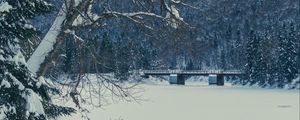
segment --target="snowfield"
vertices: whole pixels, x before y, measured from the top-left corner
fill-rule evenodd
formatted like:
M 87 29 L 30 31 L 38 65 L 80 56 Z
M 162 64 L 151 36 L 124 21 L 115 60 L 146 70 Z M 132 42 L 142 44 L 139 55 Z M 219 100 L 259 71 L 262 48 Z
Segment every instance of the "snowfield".
M 229 83 L 224 86 L 208 86 L 206 82 L 201 82 L 187 81 L 186 86 L 171 85 L 167 85 L 167 82 L 159 82 L 155 81 L 151 84 L 147 83 L 141 85 L 145 90 L 142 97 L 146 100 L 139 103 L 133 102 L 129 103 L 123 102 L 111 104 L 101 109 L 99 108 L 95 108 L 88 114 L 91 120 L 299 120 L 299 90 L 289 90 L 267 89 L 231 86 Z M 83 119 L 79 113 L 70 117 L 61 118 L 61 120 L 75 120 Z

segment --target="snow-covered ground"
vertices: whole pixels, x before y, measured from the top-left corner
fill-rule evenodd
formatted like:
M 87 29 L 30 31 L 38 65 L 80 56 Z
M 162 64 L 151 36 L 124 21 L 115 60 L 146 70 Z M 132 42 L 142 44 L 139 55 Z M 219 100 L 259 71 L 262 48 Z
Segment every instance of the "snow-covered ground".
M 133 102 L 129 103 L 124 102 L 112 104 L 101 109 L 94 109 L 88 114 L 91 120 L 299 120 L 299 90 L 288 90 L 266 89 L 232 86 L 229 83 L 224 86 L 208 86 L 206 82 L 203 82 L 188 80 L 186 86 L 168 85 L 167 82 L 152 79 L 152 82 L 147 82 L 141 85 L 146 90 L 143 94 L 144 101 L 137 103 Z M 77 120 L 81 119 L 80 114 L 77 114 L 70 117 L 60 118 L 63 120 Z

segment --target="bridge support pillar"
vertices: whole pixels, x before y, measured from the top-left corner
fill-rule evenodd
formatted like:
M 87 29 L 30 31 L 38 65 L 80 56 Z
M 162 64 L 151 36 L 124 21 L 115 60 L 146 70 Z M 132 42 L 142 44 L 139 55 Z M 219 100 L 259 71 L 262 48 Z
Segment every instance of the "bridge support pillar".
M 147 75 L 141 75 L 141 77 L 145 78 L 149 78 L 151 76 Z
M 217 85 L 220 86 L 224 86 L 224 76 L 222 75 L 217 75 Z
M 181 75 L 175 74 L 171 74 L 169 78 L 169 83 L 172 84 L 184 85 L 185 83 L 184 77 Z

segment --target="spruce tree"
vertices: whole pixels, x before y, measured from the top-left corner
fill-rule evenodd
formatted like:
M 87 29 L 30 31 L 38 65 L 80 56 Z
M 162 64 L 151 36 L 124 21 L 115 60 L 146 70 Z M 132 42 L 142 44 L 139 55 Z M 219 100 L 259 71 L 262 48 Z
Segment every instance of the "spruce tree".
M 263 41 L 264 41 L 263 37 L 259 36 L 258 35 L 259 43 L 259 49 L 258 51 L 256 60 L 257 60 L 258 75 L 257 77 L 258 83 L 259 85 L 264 87 L 265 86 L 268 84 L 267 81 L 268 83 L 267 78 L 267 69 L 266 56 L 265 58 L 266 54 L 265 52 L 264 54 L 264 49 L 262 48 L 264 48 L 263 44 L 264 46 Z
M 146 49 L 142 47 L 139 47 L 139 54 L 138 56 L 136 55 L 138 57 L 138 61 L 136 61 L 137 63 L 137 68 L 142 69 L 149 69 L 150 67 L 150 58 L 151 60 L 150 52 Z
M 249 39 L 247 44 L 246 53 L 247 62 L 246 67 L 246 71 L 249 81 L 250 79 L 250 84 L 254 84 L 254 82 L 255 82 L 253 78 L 255 78 L 256 74 L 257 74 L 256 71 L 255 66 L 256 68 L 256 62 L 255 60 L 256 54 L 258 51 L 258 43 L 257 39 L 258 40 L 256 35 L 254 31 L 252 31 L 254 30 L 250 31 Z
M 298 45 L 297 44 L 299 41 L 296 34 L 295 28 L 293 23 L 292 22 L 288 28 L 286 25 L 283 25 L 282 29 L 279 36 L 279 49 L 278 47 L 279 53 L 279 59 L 277 64 L 278 66 L 278 83 L 279 83 L 278 87 L 283 87 L 284 84 L 292 83 L 291 82 L 295 77 L 296 79 L 297 69 L 297 49 Z
M 288 83 L 292 82 L 292 80 L 296 78 L 297 74 L 299 68 L 297 68 L 297 53 L 299 41 L 299 36 L 297 36 L 297 34 L 295 26 L 293 22 L 291 22 L 288 31 L 289 29 L 288 36 L 288 40 L 287 53 L 289 53 L 289 55 L 287 59 L 288 59 L 288 64 L 287 62 L 288 68 L 288 73 L 287 77 Z
M 29 72 L 23 55 L 18 44 L 29 39 L 33 36 L 36 35 L 36 31 L 31 24 L 29 20 L 38 15 L 50 12 L 52 7 L 43 0 L 2 0 L 0 3 L 0 119 L 9 120 L 43 120 L 49 118 L 55 118 L 62 115 L 68 115 L 75 111 L 74 109 L 60 106 L 53 104 L 50 97 L 50 92 L 54 94 L 59 92 L 58 90 L 48 85 L 42 77 L 36 78 L 33 74 Z
M 113 72 L 115 70 L 114 66 L 115 68 L 115 52 L 113 48 L 113 44 L 110 39 L 108 35 L 108 33 L 104 33 L 102 42 L 100 46 L 100 50 L 99 54 L 100 58 L 99 57 L 101 64 L 99 66 L 100 72 L 105 73 Z
M 261 37 L 256 33 L 258 32 L 251 31 L 249 40 L 247 44 L 246 52 L 247 62 L 247 69 L 246 71 L 249 77 L 250 83 L 250 84 L 254 84 L 257 83 L 260 85 L 264 85 L 266 82 L 266 64 L 264 60 L 264 56 L 262 46 L 262 37 Z
M 129 63 L 132 62 L 131 57 L 130 50 L 128 46 L 129 46 L 128 44 L 124 44 L 122 41 L 118 40 L 116 43 L 115 48 L 114 46 L 115 56 L 115 67 L 114 67 L 115 69 L 114 74 L 115 72 L 115 77 L 121 80 L 121 81 L 126 80 L 127 80 L 129 68 L 132 68 L 132 65 Z

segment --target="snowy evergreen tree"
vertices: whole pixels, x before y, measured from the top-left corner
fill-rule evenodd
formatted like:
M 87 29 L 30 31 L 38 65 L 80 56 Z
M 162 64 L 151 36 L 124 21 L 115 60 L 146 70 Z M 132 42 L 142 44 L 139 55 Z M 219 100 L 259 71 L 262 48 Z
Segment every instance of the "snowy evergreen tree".
M 266 75 L 266 67 L 263 59 L 262 46 L 261 37 L 256 33 L 258 32 L 251 31 L 249 40 L 247 44 L 246 56 L 247 58 L 247 66 L 246 64 L 247 69 L 248 70 L 246 70 L 249 77 L 250 83 L 251 84 L 257 83 L 257 82 L 261 85 L 263 85 L 265 83 Z
M 41 77 L 38 79 L 32 74 L 28 71 L 24 57 L 18 44 L 31 38 L 36 35 L 36 31 L 30 23 L 29 20 L 38 15 L 46 13 L 50 11 L 52 7 L 43 0 L 1 0 L 0 3 L 0 119 L 9 120 L 41 120 L 51 118 L 55 118 L 62 115 L 69 115 L 76 110 L 75 109 L 60 106 L 53 104 L 50 97 L 49 93 L 56 94 L 60 91 L 52 87 Z
M 278 87 L 283 87 L 284 84 L 291 83 L 291 82 L 295 77 L 296 79 L 297 67 L 297 61 L 296 63 L 297 57 L 297 46 L 298 48 L 297 42 L 299 42 L 299 38 L 297 38 L 297 33 L 296 35 L 295 27 L 293 23 L 291 23 L 290 26 L 283 25 L 283 27 L 280 33 L 279 38 L 280 39 L 278 48 L 279 52 L 279 59 L 277 64 L 278 66 Z
M 128 76 L 128 73 L 130 66 L 131 65 L 127 63 L 131 62 L 129 56 L 130 58 L 130 50 L 129 50 L 127 45 L 122 44 L 121 41 L 117 41 L 116 44 L 117 47 L 114 48 L 114 51 L 116 51 L 115 56 L 116 59 L 115 64 L 115 77 L 121 80 L 126 80 Z
M 266 41 L 267 41 L 266 37 L 264 37 L 263 33 L 259 35 L 258 34 L 259 44 L 259 52 L 258 50 L 256 61 L 257 59 L 257 66 L 259 69 L 258 68 L 259 73 L 258 71 L 258 76 L 257 81 L 258 79 L 258 84 L 261 86 L 265 86 L 269 85 L 267 77 L 268 67 L 266 60 L 267 62 L 268 57 L 267 57 L 269 53 L 266 53 L 267 46 L 266 45 Z
M 150 60 L 152 56 L 150 52 L 151 51 L 149 51 L 146 49 L 142 47 L 139 47 L 138 50 L 139 54 L 136 56 L 134 56 L 138 58 L 139 59 L 135 62 L 137 62 L 137 68 L 135 69 L 150 69 L 150 65 L 151 67 L 150 62 L 152 60 Z
M 257 39 L 254 33 L 254 31 L 251 31 L 250 33 L 250 37 L 248 42 L 247 45 L 246 51 L 247 51 L 246 55 L 247 59 L 246 69 L 247 75 L 248 76 L 251 81 L 252 79 L 253 78 L 255 73 L 254 72 L 255 63 L 254 59 L 255 55 L 257 52 L 258 46 Z M 253 82 L 252 80 L 251 82 Z
M 104 34 L 102 38 L 103 39 L 101 45 L 100 44 L 99 59 L 100 62 L 99 67 L 99 72 L 104 73 L 113 72 L 115 69 L 115 52 L 113 48 L 113 45 L 112 40 L 109 39 L 108 33 L 104 33 Z

